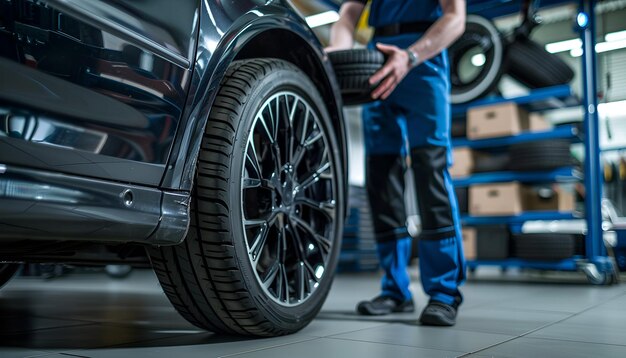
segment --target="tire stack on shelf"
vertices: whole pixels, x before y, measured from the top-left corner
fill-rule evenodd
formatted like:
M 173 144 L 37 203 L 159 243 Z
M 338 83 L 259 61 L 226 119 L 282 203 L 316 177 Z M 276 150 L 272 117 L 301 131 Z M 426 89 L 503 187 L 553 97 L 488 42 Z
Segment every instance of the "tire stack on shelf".
M 362 187 L 350 186 L 349 193 L 349 201 L 348 215 L 345 222 L 341 253 L 340 256 L 338 270 L 341 272 L 353 272 L 376 271 L 379 266 L 373 227 L 368 201 L 366 189 Z
M 571 185 L 554 184 L 563 176 L 571 176 L 573 181 L 579 165 L 571 155 L 572 138 L 565 138 L 560 127 L 554 128 L 538 113 L 532 113 L 512 102 L 501 100 L 488 105 L 469 106 L 464 126 L 466 131 L 464 138 L 459 128 L 455 136 L 453 162 L 450 173 L 455 180 L 455 190 L 461 215 L 465 217 L 465 231 L 471 239 L 466 240 L 466 246 L 472 245 L 471 251 L 473 255 L 468 260 L 479 262 L 505 262 L 511 258 L 552 262 L 584 254 L 582 239 L 569 235 L 550 234 L 542 235 L 535 234 L 527 235 L 519 233 L 524 220 L 553 220 L 549 217 L 562 217 L 576 211 L 575 196 Z
M 536 171 L 556 169 L 560 167 L 575 165 L 570 149 L 571 143 L 568 139 L 558 139 L 556 140 L 548 140 L 517 144 L 510 146 L 509 150 L 510 156 L 509 169 L 516 171 Z
M 580 235 L 551 233 L 543 234 L 521 234 L 513 235 L 513 255 L 516 257 L 529 260 L 536 260 L 547 261 L 567 259 L 576 255 L 580 255 L 584 254 L 584 236 Z

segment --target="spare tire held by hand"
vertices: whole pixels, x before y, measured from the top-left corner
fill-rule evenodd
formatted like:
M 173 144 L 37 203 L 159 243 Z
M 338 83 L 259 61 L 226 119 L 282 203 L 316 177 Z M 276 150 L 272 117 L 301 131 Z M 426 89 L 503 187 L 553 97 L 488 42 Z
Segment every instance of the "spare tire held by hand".
M 456 104 L 469 102 L 479 98 L 491 92 L 497 85 L 504 71 L 504 46 L 501 35 L 490 20 L 476 15 L 467 15 L 465 33 L 453 44 L 447 49 L 450 62 L 451 94 L 451 103 Z
M 506 52 L 507 73 L 520 82 L 532 89 L 567 84 L 574 78 L 574 71 L 559 57 L 546 51 L 543 46 L 527 38 L 519 38 L 507 45 Z
M 357 105 L 372 102 L 371 92 L 376 88 L 378 84 L 370 85 L 369 79 L 385 62 L 385 58 L 383 54 L 377 50 L 363 49 L 357 49 L 353 50 L 344 50 L 331 52 L 327 53 L 332 64 L 340 87 L 344 105 Z

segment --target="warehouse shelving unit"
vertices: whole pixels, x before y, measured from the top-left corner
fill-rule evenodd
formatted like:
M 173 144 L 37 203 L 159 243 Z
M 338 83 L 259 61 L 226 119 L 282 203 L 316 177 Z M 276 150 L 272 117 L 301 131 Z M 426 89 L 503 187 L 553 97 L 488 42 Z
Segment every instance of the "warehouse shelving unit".
M 601 206 L 602 193 L 597 104 L 597 91 L 594 13 L 595 0 L 580 0 L 578 23 L 583 44 L 582 69 L 582 97 L 578 99 L 570 86 L 559 86 L 534 90 L 527 95 L 511 98 L 488 98 L 465 104 L 453 106 L 452 113 L 456 120 L 465 115 L 469 108 L 506 102 L 514 102 L 531 112 L 578 106 L 582 106 L 584 113 L 583 126 L 573 125 L 558 126 L 552 130 L 542 132 L 524 133 L 516 136 L 476 140 L 460 139 L 453 139 L 453 146 L 477 149 L 502 148 L 513 144 L 533 141 L 555 139 L 571 139 L 573 143 L 578 142 L 584 143 L 585 151 L 584 175 L 575 167 L 565 167 L 543 172 L 509 172 L 481 173 L 453 180 L 455 187 L 466 187 L 473 184 L 516 181 L 526 183 L 583 181 L 585 188 L 585 213 L 567 212 L 527 212 L 514 216 L 473 216 L 465 215 L 460 218 L 464 225 L 472 226 L 505 224 L 515 233 L 520 233 L 524 222 L 539 220 L 543 221 L 570 220 L 579 217 L 586 221 L 585 254 L 581 256 L 574 256 L 564 260 L 544 262 L 514 258 L 499 260 L 474 260 L 467 262 L 471 270 L 482 265 L 499 266 L 503 268 L 516 267 L 549 270 L 584 271 L 593 284 L 605 284 L 614 282 L 615 265 L 607 253 L 603 241 Z M 519 11 L 520 1 L 504 0 L 476 0 L 468 2 L 468 12 L 491 18 L 515 13 Z M 572 2 L 564 0 L 542 0 L 540 5 L 547 6 Z

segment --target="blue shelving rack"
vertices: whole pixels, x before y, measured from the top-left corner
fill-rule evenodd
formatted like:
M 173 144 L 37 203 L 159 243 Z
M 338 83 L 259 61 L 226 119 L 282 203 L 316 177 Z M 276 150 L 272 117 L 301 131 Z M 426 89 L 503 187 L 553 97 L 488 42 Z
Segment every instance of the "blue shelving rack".
M 539 140 L 568 138 L 575 142 L 584 142 L 585 159 L 583 173 L 574 168 L 566 167 L 547 172 L 502 172 L 477 174 L 454 180 L 454 186 L 463 187 L 473 184 L 514 181 L 527 182 L 566 182 L 583 180 L 586 192 L 584 218 L 587 224 L 587 232 L 585 240 L 585 255 L 553 262 L 540 262 L 515 258 L 500 260 L 472 260 L 467 265 L 472 269 L 482 265 L 499 266 L 503 268 L 518 267 L 548 270 L 585 271 L 591 283 L 604 284 L 613 282 L 614 263 L 608 256 L 603 241 L 602 218 L 601 211 L 602 189 L 599 140 L 599 129 L 597 109 L 597 71 L 595 47 L 595 0 L 579 0 L 579 11 L 576 20 L 583 46 L 582 67 L 582 95 L 580 99 L 576 97 L 570 86 L 558 86 L 531 91 L 528 95 L 511 98 L 488 98 L 465 104 L 453 106 L 452 111 L 453 117 L 463 117 L 469 108 L 505 102 L 514 102 L 530 111 L 539 111 L 576 106 L 582 106 L 584 113 L 584 119 L 581 127 L 575 125 L 561 126 L 549 131 L 534 133 L 527 133 L 510 137 L 478 140 L 454 139 L 453 146 L 465 146 L 477 149 L 504 147 L 512 144 Z M 514 231 L 519 231 L 524 222 L 534 220 L 564 220 L 578 217 L 577 213 L 549 212 L 527 212 L 516 216 L 504 216 L 484 217 L 462 216 L 461 221 L 467 225 L 507 224 Z M 493 18 L 518 12 L 520 8 L 520 0 L 469 0 L 468 5 L 468 13 L 474 13 L 489 18 Z M 541 7 L 570 3 L 572 0 L 541 0 Z

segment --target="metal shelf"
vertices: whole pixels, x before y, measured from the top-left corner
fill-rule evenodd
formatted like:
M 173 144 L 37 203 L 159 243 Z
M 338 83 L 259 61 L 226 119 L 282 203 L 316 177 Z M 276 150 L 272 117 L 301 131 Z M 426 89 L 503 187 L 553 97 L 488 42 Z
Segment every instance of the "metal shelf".
M 453 179 L 453 185 L 456 187 L 466 187 L 475 184 L 495 183 L 516 181 L 526 183 L 551 182 L 576 182 L 582 180 L 582 174 L 578 169 L 571 167 L 564 167 L 549 171 L 517 172 L 508 171 L 484 173 L 479 173 L 464 177 Z
M 470 260 L 466 263 L 471 270 L 479 266 L 498 266 L 503 268 L 518 267 L 530 268 L 542 270 L 550 270 L 573 271 L 578 268 L 578 261 L 582 258 L 578 257 L 572 257 L 572 258 L 556 261 L 542 261 L 528 260 L 516 258 L 511 258 L 500 260 Z
M 475 107 L 505 103 L 509 102 L 513 102 L 523 107 L 529 111 L 541 111 L 579 106 L 581 103 L 579 98 L 575 95 L 571 86 L 565 85 L 544 88 L 533 90 L 527 95 L 512 97 L 489 97 L 468 103 L 455 105 L 452 106 L 452 117 L 464 117 L 468 109 Z
M 513 216 L 478 216 L 462 215 L 461 220 L 462 224 L 471 226 L 486 225 L 509 224 L 509 225 L 522 224 L 527 221 L 542 220 L 550 221 L 551 220 L 570 220 L 576 218 L 576 214 L 572 212 L 544 211 L 534 211 L 530 212 L 525 212 L 521 214 Z
M 472 140 L 465 138 L 452 138 L 452 147 L 466 147 L 478 149 L 481 148 L 491 148 L 508 146 L 514 144 L 535 141 L 553 139 L 570 139 L 574 142 L 579 142 L 580 140 L 578 127 L 575 125 L 560 125 L 549 131 L 533 132 L 525 132 L 515 136 L 502 137 L 483 139 Z

